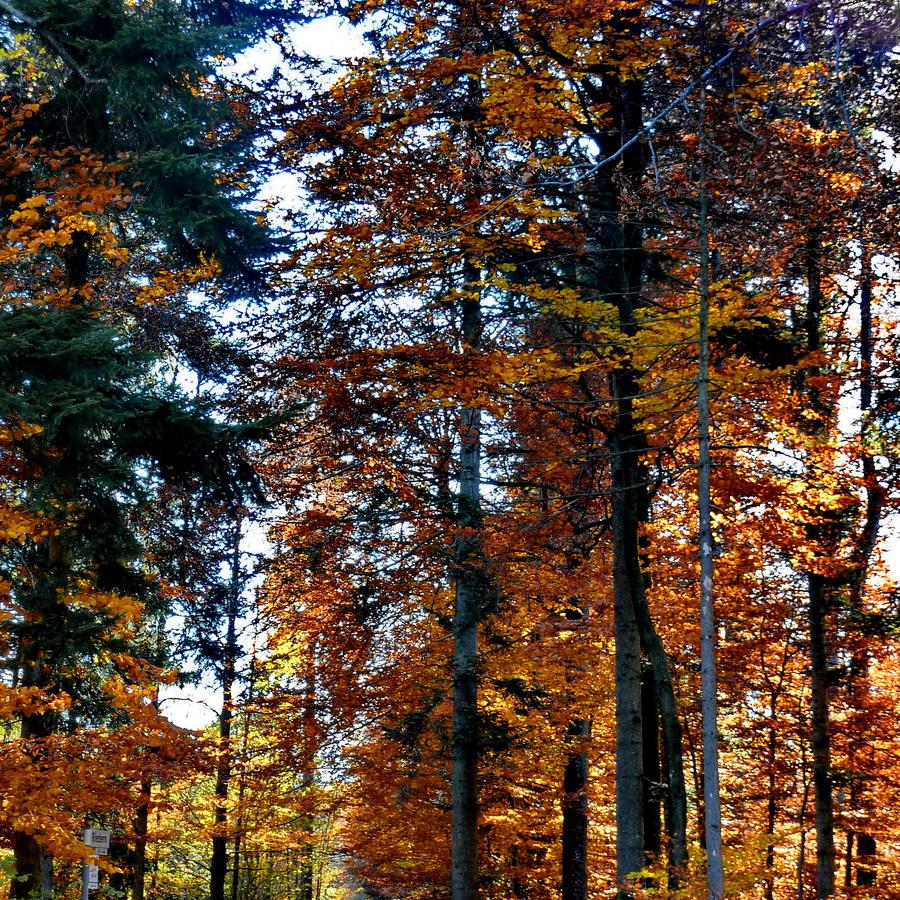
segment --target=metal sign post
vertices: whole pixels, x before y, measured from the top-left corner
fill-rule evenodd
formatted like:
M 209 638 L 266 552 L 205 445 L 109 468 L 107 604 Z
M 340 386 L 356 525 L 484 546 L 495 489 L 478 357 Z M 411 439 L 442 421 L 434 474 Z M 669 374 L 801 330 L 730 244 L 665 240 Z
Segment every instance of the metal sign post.
M 90 862 L 83 865 L 82 874 L 81 900 L 90 900 L 90 892 L 97 889 L 99 885 L 99 868 L 93 861 L 102 856 L 108 855 L 110 843 L 111 831 L 91 827 L 84 830 L 84 842 L 91 850 Z
M 84 833 L 84 841 L 94 852 L 98 856 L 107 856 L 109 851 L 111 833 L 109 830 L 93 828 L 87 828 Z

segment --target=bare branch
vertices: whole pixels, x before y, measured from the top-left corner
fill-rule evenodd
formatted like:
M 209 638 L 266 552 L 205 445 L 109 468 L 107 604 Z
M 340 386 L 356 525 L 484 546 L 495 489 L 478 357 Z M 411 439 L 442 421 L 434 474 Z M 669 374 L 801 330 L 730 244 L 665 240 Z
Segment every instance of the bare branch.
M 42 21 L 26 14 L 8 0 L 0 0 L 0 10 L 4 11 L 11 17 L 32 31 L 38 39 L 48 47 L 62 62 L 87 84 L 94 84 L 105 83 L 106 79 L 93 77 L 83 68 L 60 41 L 50 32 L 42 27 Z
M 778 14 L 763 18 L 755 26 L 740 37 L 731 48 L 705 68 L 701 74 L 687 85 L 680 93 L 653 116 L 612 154 L 600 160 L 579 176 L 569 180 L 547 183 L 552 184 L 575 185 L 585 180 L 610 163 L 621 157 L 629 148 L 642 139 L 654 133 L 656 126 L 664 120 L 677 108 L 686 102 L 690 96 L 720 69 L 729 64 L 740 50 L 752 43 L 763 31 L 798 14 L 804 14 L 814 7 L 820 4 L 821 0 L 810 0 L 791 7 Z

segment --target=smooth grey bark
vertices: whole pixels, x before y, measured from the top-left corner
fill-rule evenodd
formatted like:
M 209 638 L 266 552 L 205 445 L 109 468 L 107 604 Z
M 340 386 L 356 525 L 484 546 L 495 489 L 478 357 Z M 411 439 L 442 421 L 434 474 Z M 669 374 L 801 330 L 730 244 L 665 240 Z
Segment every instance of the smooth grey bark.
M 481 413 L 478 408 L 466 406 L 460 411 L 460 465 L 457 522 L 460 532 L 455 549 L 455 591 L 452 664 L 453 680 L 453 728 L 452 771 L 451 900 L 476 900 L 478 893 L 478 796 L 477 781 L 479 752 L 478 695 L 478 628 L 485 580 L 478 537 L 481 520 L 480 425 Z M 480 343 L 481 327 L 480 298 L 471 295 L 461 301 L 463 352 L 474 352 Z M 465 274 L 470 290 L 474 291 L 478 273 L 467 264 Z
M 707 893 L 709 900 L 721 900 L 725 893 L 722 849 L 717 712 L 716 638 L 713 589 L 714 563 L 714 549 L 711 519 L 711 484 L 709 369 L 709 264 L 708 193 L 706 183 L 705 161 L 701 159 L 699 231 L 700 264 L 699 279 L 699 351 L 697 384 L 698 470 L 698 496 L 700 583 L 701 698 L 703 732 L 703 773 L 707 867 Z M 705 89 L 701 87 L 700 115 L 705 115 Z

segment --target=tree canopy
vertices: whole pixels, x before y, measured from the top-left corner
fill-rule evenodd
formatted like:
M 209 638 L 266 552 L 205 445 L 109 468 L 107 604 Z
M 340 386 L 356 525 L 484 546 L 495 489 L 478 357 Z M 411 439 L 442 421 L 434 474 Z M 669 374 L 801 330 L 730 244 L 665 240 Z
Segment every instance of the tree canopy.
M 251 900 L 370 898 L 759 898 L 900 897 L 897 545 L 898 336 L 898 23 L 894 10 L 862 0 L 684 3 L 673 0 L 370 0 L 312 4 L 226 0 L 0 0 L 0 717 L 0 862 L 6 849 L 11 897 Z M 212 714 L 178 727 L 169 712 L 177 689 L 208 700 Z M 363 52 L 311 51 L 306 36 L 350 34 Z M 109 854 L 93 855 L 83 829 L 111 833 Z

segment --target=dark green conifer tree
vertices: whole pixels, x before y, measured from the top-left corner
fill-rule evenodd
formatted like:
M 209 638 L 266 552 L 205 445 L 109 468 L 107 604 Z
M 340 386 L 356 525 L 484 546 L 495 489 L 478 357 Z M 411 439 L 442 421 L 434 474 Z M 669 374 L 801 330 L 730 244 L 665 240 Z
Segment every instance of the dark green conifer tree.
M 114 166 L 133 200 L 116 214 L 115 230 L 133 260 L 122 284 L 96 278 L 105 263 L 98 243 L 87 230 L 66 250 L 47 248 L 32 268 L 52 273 L 72 294 L 70 306 L 44 305 L 40 296 L 46 284 L 0 309 L 0 418 L 40 426 L 40 432 L 25 431 L 8 450 L 18 459 L 19 477 L 3 488 L 18 504 L 55 522 L 52 537 L 8 547 L 2 560 L 16 603 L 26 613 L 10 626 L 18 647 L 17 674 L 22 684 L 72 695 L 75 703 L 64 724 L 55 712 L 23 716 L 22 732 L 39 754 L 41 741 L 60 728 L 100 722 L 105 714 L 96 692 L 76 676 L 80 665 L 113 642 L 107 616 L 64 603 L 73 585 L 86 578 L 97 589 L 137 596 L 162 614 L 145 548 L 140 513 L 168 482 L 197 493 L 213 493 L 224 508 L 242 504 L 255 481 L 240 448 L 249 431 L 226 425 L 205 406 L 161 385 L 158 361 L 148 347 L 221 373 L 234 363 L 234 354 L 218 340 L 206 310 L 183 291 L 155 306 L 135 303 L 143 260 L 148 272 L 171 271 L 213 258 L 221 268 L 221 282 L 236 291 L 259 288 L 258 264 L 275 246 L 248 203 L 256 183 L 253 149 L 261 128 L 257 94 L 229 83 L 217 67 L 285 17 L 277 5 L 177 0 L 12 0 L 0 4 L 0 40 L 25 46 L 36 62 L 26 78 L 15 59 L 0 62 L 0 80 L 11 105 L 40 99 L 38 110 L 25 121 L 23 140 L 32 139 L 50 151 L 73 148 Z M 14 834 L 17 875 L 11 895 L 20 898 L 49 887 L 46 856 L 34 834 Z M 5 217 L 40 190 L 41 166 L 2 185 Z

